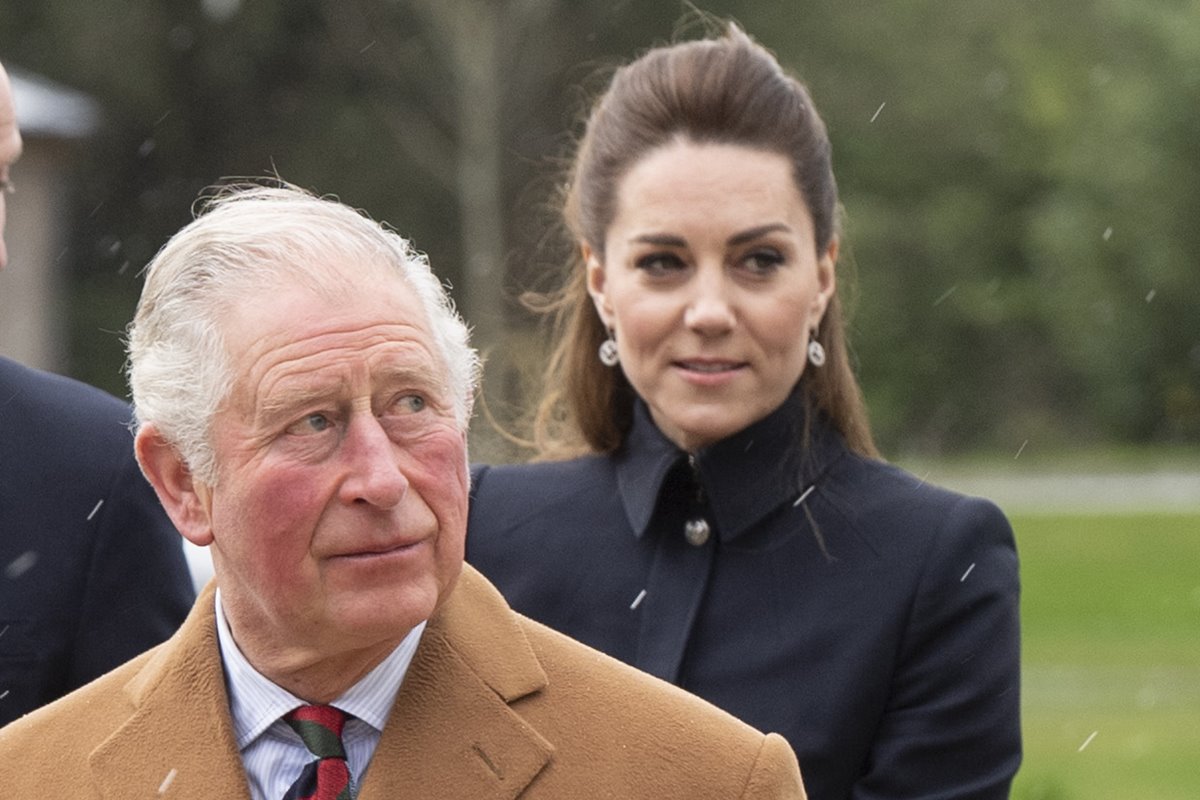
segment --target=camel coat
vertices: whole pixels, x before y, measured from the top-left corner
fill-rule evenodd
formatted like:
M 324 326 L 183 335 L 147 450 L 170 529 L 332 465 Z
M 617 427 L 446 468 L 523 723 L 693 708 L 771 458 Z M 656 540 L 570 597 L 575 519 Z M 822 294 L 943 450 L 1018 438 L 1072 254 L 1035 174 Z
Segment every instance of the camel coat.
M 360 800 L 419 798 L 486 800 L 519 797 L 594 800 L 601 798 L 805 798 L 795 757 L 781 736 L 762 734 L 703 701 L 581 645 L 511 611 L 493 587 L 468 565 L 453 592 L 429 623 L 362 784 Z M 186 622 L 171 639 L 64 698 L 0 730 L 0 783 L 6 796 L 58 800 L 164 798 L 249 798 L 247 783 L 234 739 L 215 628 L 212 585 L 201 594 Z

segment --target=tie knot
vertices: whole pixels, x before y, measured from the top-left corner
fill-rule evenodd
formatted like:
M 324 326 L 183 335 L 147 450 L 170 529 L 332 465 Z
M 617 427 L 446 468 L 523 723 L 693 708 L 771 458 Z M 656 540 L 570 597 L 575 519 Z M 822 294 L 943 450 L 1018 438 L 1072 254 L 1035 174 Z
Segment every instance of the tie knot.
M 341 736 L 347 715 L 339 709 L 326 705 L 311 705 L 300 707 L 284 715 L 283 719 L 299 736 L 309 751 L 319 759 L 330 758 L 346 758 Z

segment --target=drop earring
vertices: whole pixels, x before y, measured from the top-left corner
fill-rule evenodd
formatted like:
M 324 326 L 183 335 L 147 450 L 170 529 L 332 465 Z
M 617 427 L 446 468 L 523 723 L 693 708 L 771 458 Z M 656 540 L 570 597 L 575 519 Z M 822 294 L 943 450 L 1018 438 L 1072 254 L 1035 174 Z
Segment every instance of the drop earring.
M 808 361 L 813 367 L 820 368 L 826 363 L 826 353 L 824 348 L 818 340 L 816 331 L 814 330 L 811 335 L 807 348 Z
M 610 331 L 606 339 L 600 345 L 598 351 L 598 357 L 602 364 L 608 367 L 614 367 L 620 362 L 619 353 L 613 333 Z

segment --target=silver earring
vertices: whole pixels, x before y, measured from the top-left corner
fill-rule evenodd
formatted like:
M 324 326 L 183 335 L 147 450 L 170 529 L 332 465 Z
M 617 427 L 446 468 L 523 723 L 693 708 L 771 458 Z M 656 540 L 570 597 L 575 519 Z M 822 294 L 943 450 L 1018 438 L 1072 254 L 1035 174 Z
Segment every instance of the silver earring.
M 812 334 L 807 348 L 808 360 L 813 367 L 820 368 L 825 364 L 826 358 L 826 353 L 824 348 L 818 340 L 815 330 Z
M 598 356 L 602 364 L 608 367 L 615 367 L 619 362 L 619 350 L 611 332 L 608 337 L 599 345 Z

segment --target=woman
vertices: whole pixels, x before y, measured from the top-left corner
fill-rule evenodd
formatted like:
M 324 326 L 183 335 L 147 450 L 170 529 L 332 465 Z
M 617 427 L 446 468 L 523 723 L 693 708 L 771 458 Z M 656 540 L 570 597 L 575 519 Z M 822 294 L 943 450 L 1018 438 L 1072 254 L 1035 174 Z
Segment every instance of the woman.
M 931 486 L 878 459 L 848 356 L 836 284 L 838 202 L 826 131 L 802 85 L 784 73 L 770 54 L 733 26 L 721 38 L 657 48 L 617 72 L 592 112 L 567 184 L 565 220 L 581 255 L 558 299 L 561 338 L 551 360 L 539 422 L 541 452 L 559 460 L 475 470 L 467 558 L 495 582 L 517 610 L 699 695 L 763 730 L 783 732 L 795 749 L 812 798 L 1004 798 L 1020 760 L 1017 560 L 1010 526 L 996 506 Z

